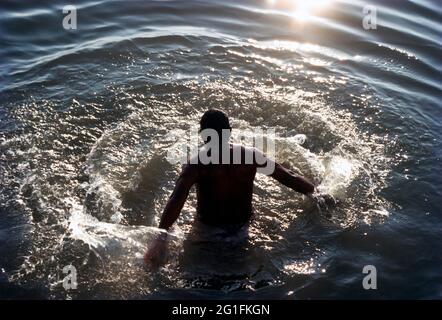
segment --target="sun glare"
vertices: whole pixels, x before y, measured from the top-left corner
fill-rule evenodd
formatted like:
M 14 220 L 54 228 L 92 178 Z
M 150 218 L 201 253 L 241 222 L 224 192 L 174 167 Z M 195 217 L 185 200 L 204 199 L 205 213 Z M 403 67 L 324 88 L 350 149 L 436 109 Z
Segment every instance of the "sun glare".
M 332 0 L 268 0 L 269 5 L 277 9 L 288 11 L 297 21 L 302 22 L 309 20 L 325 10 Z

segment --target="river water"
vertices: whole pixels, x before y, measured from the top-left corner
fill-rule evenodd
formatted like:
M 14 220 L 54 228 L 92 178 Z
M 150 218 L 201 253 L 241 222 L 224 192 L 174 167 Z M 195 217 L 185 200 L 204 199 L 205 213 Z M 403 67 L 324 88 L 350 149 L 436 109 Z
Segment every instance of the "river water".
M 63 1 L 1 1 L 0 12 L 0 298 L 51 298 L 58 299 L 99 298 L 169 299 L 182 298 L 254 298 L 289 299 L 340 298 L 376 299 L 393 298 L 442 298 L 441 85 L 441 3 L 437 0 L 396 1 L 265 1 L 86 1 L 76 1 L 77 30 L 63 29 Z M 180 165 L 167 160 L 167 152 L 177 146 L 175 136 L 184 137 L 208 107 L 222 108 L 229 114 L 234 129 L 233 140 L 239 140 L 240 131 L 253 136 L 256 128 L 275 128 L 276 160 L 303 174 L 341 201 L 328 218 L 306 199 L 265 176 L 256 177 L 254 201 L 257 217 L 251 224 L 248 237 L 224 234 L 219 230 L 201 229 L 193 224 L 196 200 L 193 190 L 171 235 L 168 262 L 156 272 L 143 269 L 142 256 L 151 239 L 158 234 L 158 220 L 180 170 Z M 362 284 L 365 265 L 375 265 L 377 272 L 377 290 L 365 290 Z M 77 270 L 78 288 L 65 290 L 63 267 L 71 265 Z M 377 14 L 377 29 L 363 29 L 365 6 L 374 6 Z

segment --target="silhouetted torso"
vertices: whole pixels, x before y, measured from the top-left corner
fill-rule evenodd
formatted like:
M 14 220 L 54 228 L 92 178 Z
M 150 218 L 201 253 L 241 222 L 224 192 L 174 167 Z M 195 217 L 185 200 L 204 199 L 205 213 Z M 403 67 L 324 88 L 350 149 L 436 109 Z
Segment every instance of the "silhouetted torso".
M 253 214 L 252 201 L 253 187 L 253 183 L 257 170 L 255 164 L 245 164 L 240 164 L 198 164 L 198 175 L 196 184 L 197 192 L 197 214 L 200 221 L 206 224 L 220 226 L 240 226 L 248 222 Z M 242 159 L 244 159 L 244 147 L 240 147 L 242 152 Z M 231 161 L 232 159 L 232 146 L 230 146 Z

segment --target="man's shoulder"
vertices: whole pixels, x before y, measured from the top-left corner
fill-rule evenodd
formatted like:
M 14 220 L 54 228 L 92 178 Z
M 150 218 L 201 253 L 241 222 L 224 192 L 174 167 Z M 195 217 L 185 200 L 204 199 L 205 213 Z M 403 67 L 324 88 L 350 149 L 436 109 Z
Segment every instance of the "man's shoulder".
M 197 177 L 198 175 L 198 164 L 196 163 L 191 163 L 189 160 L 188 162 L 183 164 L 181 168 L 182 168 L 181 172 L 181 176 L 184 178 L 189 179 L 193 179 Z

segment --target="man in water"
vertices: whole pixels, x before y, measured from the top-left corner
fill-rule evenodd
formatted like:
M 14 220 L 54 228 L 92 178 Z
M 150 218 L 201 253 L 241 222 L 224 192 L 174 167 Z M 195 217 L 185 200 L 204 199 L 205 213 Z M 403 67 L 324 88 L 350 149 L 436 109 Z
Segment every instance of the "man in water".
M 230 229 L 243 227 L 253 216 L 252 198 L 253 190 L 253 184 L 256 173 L 264 168 L 271 168 L 272 170 L 266 173 L 284 185 L 294 190 L 310 197 L 320 204 L 334 204 L 334 199 L 328 195 L 321 195 L 315 192 L 315 186 L 305 178 L 296 174 L 270 159 L 257 149 L 228 143 L 231 127 L 227 115 L 220 110 L 210 109 L 200 119 L 200 132 L 205 140 L 205 144 L 195 157 L 191 159 L 183 168 L 172 194 L 167 202 L 160 221 L 159 228 L 168 230 L 178 218 L 192 186 L 196 184 L 197 198 L 197 217 L 202 224 Z M 167 232 L 156 238 L 143 259 L 147 265 L 155 265 L 159 263 L 165 253 Z M 213 148 L 204 148 L 210 145 Z

